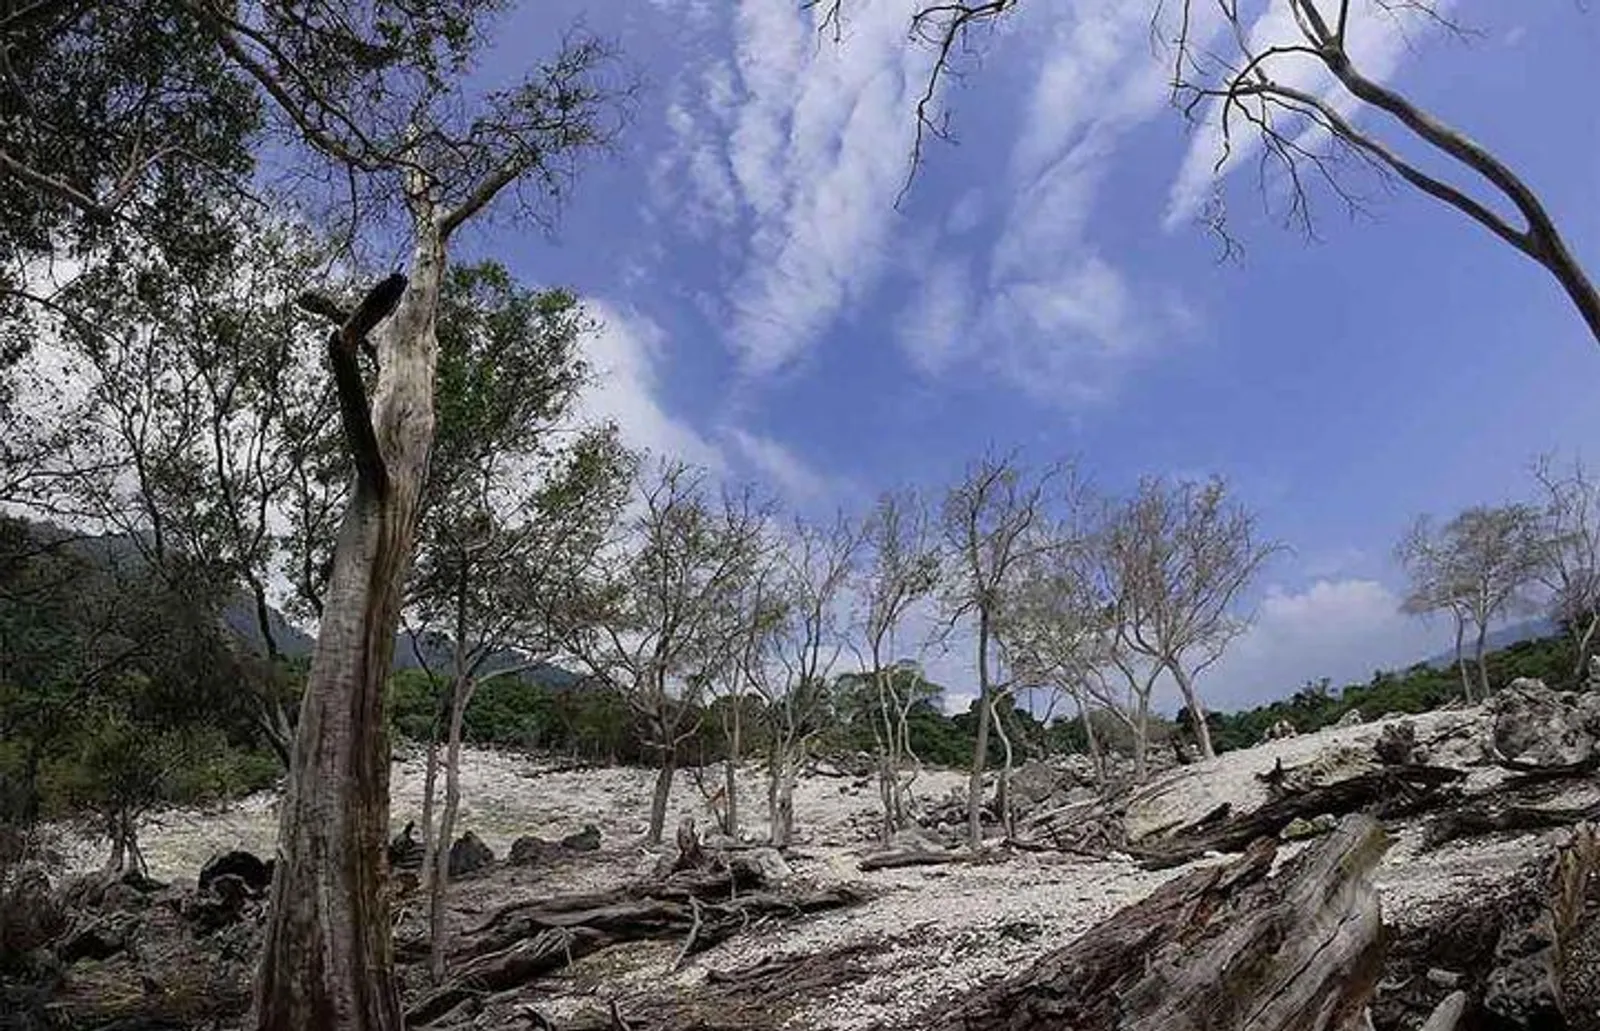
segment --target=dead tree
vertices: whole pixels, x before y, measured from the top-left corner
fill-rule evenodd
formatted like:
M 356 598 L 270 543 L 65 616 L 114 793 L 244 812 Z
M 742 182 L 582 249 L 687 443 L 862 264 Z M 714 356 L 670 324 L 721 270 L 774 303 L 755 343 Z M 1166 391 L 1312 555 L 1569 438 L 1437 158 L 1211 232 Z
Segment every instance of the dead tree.
M 909 615 L 928 599 L 938 583 L 939 560 L 925 503 L 917 494 L 908 492 L 883 494 L 863 529 L 866 552 L 857 590 L 863 599 L 857 635 L 862 641 L 860 660 L 872 695 L 867 699 L 878 757 L 879 794 L 883 810 L 881 841 L 886 847 L 907 822 L 906 806 L 919 762 L 910 740 L 908 714 L 923 694 L 918 687 L 925 683 L 914 665 L 900 662 L 900 635 Z
M 1058 467 L 1036 474 L 1022 468 L 1014 456 L 988 456 L 971 466 L 946 496 L 942 514 L 942 526 L 950 566 L 943 591 L 950 624 L 970 618 L 975 636 L 975 661 L 979 690 L 974 756 L 968 794 L 968 842 L 973 849 L 982 848 L 982 785 L 995 699 L 1009 688 L 1008 679 L 996 677 L 996 661 L 1000 656 L 995 640 L 1007 586 L 1029 557 L 1053 547 L 1053 541 L 1043 531 L 1047 488 L 1062 470 Z M 1010 768 L 1002 769 L 997 787 L 999 808 L 1004 815 Z
M 1233 154 L 1249 145 L 1261 149 L 1261 177 L 1277 172 L 1288 185 L 1287 221 L 1312 233 L 1312 186 L 1319 182 L 1352 211 L 1363 205 L 1348 177 L 1349 166 L 1364 167 L 1385 180 L 1392 176 L 1466 216 L 1553 275 L 1596 340 L 1600 343 L 1600 295 L 1537 193 L 1506 161 L 1362 67 L 1348 45 L 1354 33 L 1409 32 L 1430 26 L 1461 35 L 1438 0 L 1371 0 L 1357 11 L 1350 0 L 1283 0 L 1291 17 L 1287 35 L 1275 37 L 1256 31 L 1252 6 L 1203 0 L 1152 0 L 1151 37 L 1167 51 L 1174 104 L 1190 122 L 1212 126 L 1219 135 L 1219 156 L 1213 169 L 1219 176 Z M 1020 0 L 923 1 L 913 10 L 908 38 L 934 52 L 933 66 L 915 109 L 916 128 L 907 183 L 916 173 L 927 137 L 948 137 L 948 115 L 940 111 L 940 88 L 956 60 L 983 51 L 977 34 L 1016 11 Z M 838 37 L 850 0 L 807 0 Z M 1207 222 L 1231 250 L 1223 205 L 1217 200 L 1208 213 Z M 1300 86 L 1321 76 L 1329 80 L 1326 88 Z
M 769 510 L 749 494 L 726 493 L 717 505 L 708 496 L 702 471 L 680 463 L 665 462 L 644 482 L 628 549 L 610 568 L 597 570 L 584 592 L 589 599 L 587 612 L 568 630 L 567 647 L 625 701 L 645 729 L 647 743 L 660 757 L 650 815 L 649 842 L 660 843 L 681 745 L 700 729 L 704 691 L 738 633 L 737 600 L 756 571 Z

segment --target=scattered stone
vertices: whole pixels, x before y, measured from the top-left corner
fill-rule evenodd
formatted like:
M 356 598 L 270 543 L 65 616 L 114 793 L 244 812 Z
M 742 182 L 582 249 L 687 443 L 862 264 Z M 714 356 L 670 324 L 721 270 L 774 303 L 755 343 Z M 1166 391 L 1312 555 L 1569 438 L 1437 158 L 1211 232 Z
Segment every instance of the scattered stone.
M 601 836 L 599 829 L 594 824 L 586 824 L 582 830 L 561 839 L 560 847 L 567 850 L 581 852 L 596 851 L 600 848 Z
M 1417 743 L 1416 726 L 1411 720 L 1384 725 L 1374 746 L 1374 750 L 1381 764 L 1388 766 L 1425 764 L 1429 757 L 1427 751 Z
M 387 848 L 388 860 L 391 869 L 420 869 L 425 859 L 423 844 L 414 837 L 415 822 L 408 822 L 402 832 L 393 839 Z
M 272 875 L 271 866 L 248 851 L 236 850 L 212 857 L 201 869 L 197 883 L 200 890 L 206 891 L 218 877 L 235 876 L 251 893 L 262 894 L 270 887 Z
M 1263 735 L 1263 742 L 1281 740 L 1298 736 L 1298 732 L 1293 723 L 1286 719 L 1280 719 L 1270 726 Z
M 775 848 L 761 847 L 734 854 L 729 861 L 729 867 L 739 881 L 748 880 L 762 884 L 779 884 L 787 881 L 793 874 L 792 868 Z
M 1338 824 L 1337 818 L 1329 814 L 1322 814 L 1310 819 L 1298 817 L 1290 821 L 1279 834 L 1282 839 L 1290 841 L 1305 840 L 1329 833 L 1336 829 Z
M 494 852 L 472 832 L 468 831 L 451 846 L 448 863 L 448 873 L 451 879 L 476 872 L 494 862 Z
M 1457 989 L 1462 979 L 1462 975 L 1456 972 L 1437 968 L 1429 968 L 1425 976 L 1427 981 L 1436 987 L 1448 990 Z
M 1351 709 L 1333 725 L 1337 728 L 1346 728 L 1361 725 L 1364 721 L 1362 713 L 1359 709 Z
M 512 845 L 506 860 L 513 865 L 531 865 L 558 856 L 561 850 L 561 844 L 530 835 L 517 838 Z
M 1555 691 L 1533 678 L 1518 678 L 1492 699 L 1489 706 L 1493 721 L 1492 742 L 1498 758 L 1537 767 L 1557 767 L 1577 765 L 1595 759 L 1597 739 L 1600 735 L 1600 695 Z

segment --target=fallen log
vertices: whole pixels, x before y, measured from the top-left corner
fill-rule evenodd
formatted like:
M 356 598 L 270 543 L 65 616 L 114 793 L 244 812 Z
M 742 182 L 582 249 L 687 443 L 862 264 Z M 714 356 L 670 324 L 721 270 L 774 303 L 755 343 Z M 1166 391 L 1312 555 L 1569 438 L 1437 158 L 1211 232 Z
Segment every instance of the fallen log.
M 1424 850 L 1436 848 L 1450 841 L 1500 832 L 1529 832 L 1571 826 L 1582 822 L 1600 820 L 1600 803 L 1577 807 L 1550 807 L 1501 804 L 1491 801 L 1483 801 L 1431 817 L 1424 830 L 1422 845 Z
M 1038 960 L 1030 969 L 956 1003 L 954 1008 L 928 1011 L 915 1026 L 948 1031 L 1026 1031 L 1050 1028 L 1096 1031 L 1342 1031 L 1355 1027 L 1373 993 L 1382 958 L 1381 920 L 1372 877 L 1388 841 L 1376 821 L 1360 815 L 1348 817 L 1336 831 L 1269 879 L 1277 845 L 1270 839 L 1257 840 L 1236 862 L 1192 871 L 1100 923 L 1076 940 Z
M 972 853 L 949 850 L 903 849 L 873 853 L 858 861 L 858 869 L 864 872 L 915 866 L 938 865 L 970 861 L 974 858 Z
M 453 980 L 419 1000 L 407 1013 L 407 1027 L 421 1027 L 443 1016 L 469 998 L 519 986 L 602 949 L 625 942 L 654 939 L 686 939 L 685 954 L 702 951 L 765 919 L 798 916 L 857 904 L 866 896 L 847 886 L 794 895 L 771 892 L 751 892 L 730 899 L 725 891 L 703 896 L 699 890 L 719 887 L 713 879 L 700 878 L 688 886 L 681 882 L 659 885 L 659 895 L 647 895 L 639 884 L 609 894 L 580 896 L 504 908 L 453 947 Z
M 1484 1009 L 1514 1026 L 1593 1030 L 1600 1025 L 1594 966 L 1600 954 L 1600 927 L 1588 911 L 1592 884 L 1600 874 L 1600 842 L 1592 825 L 1577 827 L 1567 844 L 1558 850 L 1549 870 L 1543 904 L 1526 920 L 1506 925 L 1495 948 L 1496 965 L 1487 978 L 1483 1001 Z
M 1218 818 L 1218 809 L 1158 842 L 1129 845 L 1126 850 L 1150 869 L 1163 869 L 1184 864 L 1212 852 L 1238 852 L 1260 837 L 1276 837 L 1292 820 L 1327 814 L 1339 816 L 1376 806 L 1393 816 L 1443 800 L 1438 788 L 1464 780 L 1466 772 L 1445 766 L 1389 766 L 1277 799 L 1246 813 Z

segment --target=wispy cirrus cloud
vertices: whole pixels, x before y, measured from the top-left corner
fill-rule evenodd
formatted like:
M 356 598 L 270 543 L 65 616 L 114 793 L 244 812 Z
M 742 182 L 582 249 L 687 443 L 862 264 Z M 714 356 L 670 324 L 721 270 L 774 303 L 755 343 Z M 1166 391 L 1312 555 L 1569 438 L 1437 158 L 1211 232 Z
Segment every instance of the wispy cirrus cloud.
M 746 374 L 762 378 L 799 361 L 845 308 L 871 294 L 879 282 L 895 212 L 892 204 L 905 174 L 914 126 L 909 114 L 926 79 L 932 57 L 904 39 L 913 0 L 875 0 L 853 8 L 844 40 L 836 45 L 821 23 L 822 11 L 769 0 L 742 0 L 733 11 L 728 58 L 713 61 L 678 86 L 671 111 L 675 147 L 662 176 L 665 203 L 680 203 L 691 229 L 712 227 L 734 235 L 731 277 L 721 298 L 727 343 Z
M 932 265 L 899 323 L 899 340 L 912 365 L 934 375 L 971 363 L 1040 401 L 1073 404 L 1105 398 L 1128 367 L 1181 324 L 1170 303 L 1135 302 L 1135 293 L 1163 294 L 1157 285 L 1137 284 L 1094 243 L 1089 226 L 1127 132 L 1167 109 L 1169 69 L 1163 56 L 1152 51 L 1149 9 L 1110 0 L 1059 1 L 1022 7 L 1013 15 L 1020 24 L 1002 43 L 1009 66 L 1027 69 L 1031 81 L 1018 130 L 997 187 L 986 198 L 998 229 L 989 248 L 969 263 L 968 282 L 959 285 L 949 260 Z M 1199 7 L 1200 17 L 1190 28 L 1203 41 L 1216 27 Z

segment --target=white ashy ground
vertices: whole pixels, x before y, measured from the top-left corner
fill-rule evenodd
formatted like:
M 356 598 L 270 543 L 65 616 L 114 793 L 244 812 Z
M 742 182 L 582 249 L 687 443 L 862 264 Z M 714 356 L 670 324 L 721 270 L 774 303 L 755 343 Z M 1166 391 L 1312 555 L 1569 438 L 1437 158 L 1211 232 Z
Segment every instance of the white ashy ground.
M 676 943 L 648 943 L 608 950 L 576 965 L 547 1001 L 555 1017 L 582 1005 L 692 988 L 709 970 L 739 967 L 779 953 L 814 952 L 862 940 L 878 943 L 865 958 L 874 975 L 796 1016 L 791 1026 L 842 1030 L 902 1024 L 934 1000 L 1020 968 L 1183 871 L 1147 872 L 1123 857 L 1098 860 L 1056 853 L 1022 854 L 998 865 L 954 865 L 861 873 L 855 863 L 868 849 L 877 795 L 871 787 L 841 777 L 802 778 L 795 797 L 801 840 L 790 860 L 797 879 L 821 885 L 856 882 L 882 893 L 867 904 L 792 925 L 760 928 L 700 953 L 672 972 Z M 650 869 L 659 853 L 642 845 L 654 772 L 635 768 L 554 772 L 547 763 L 507 753 L 468 749 L 463 766 L 461 830 L 473 830 L 501 856 L 521 834 L 558 838 L 592 822 L 602 831 L 603 855 L 566 871 L 521 873 L 511 886 L 518 896 L 602 889 Z M 1140 792 L 1129 809 L 1133 834 L 1195 820 L 1224 801 L 1243 812 L 1267 800 L 1258 776 L 1281 759 L 1286 768 L 1314 762 L 1347 775 L 1372 764 L 1372 744 L 1383 726 L 1378 722 L 1271 742 L 1174 771 Z M 1449 899 L 1494 887 L 1539 851 L 1539 836 L 1471 841 L 1419 854 L 1420 826 L 1402 829 L 1378 876 L 1388 921 L 1410 924 Z M 193 877 L 209 854 L 237 847 L 270 856 L 276 827 L 275 799 L 258 795 L 220 812 L 168 812 L 151 821 L 141 837 L 155 877 Z M 1436 762 L 1471 767 L 1474 788 L 1501 776 L 1481 761 L 1482 712 L 1467 708 L 1411 718 Z M 423 765 L 418 757 L 395 764 L 392 786 L 394 829 L 419 815 Z M 690 777 L 680 773 L 673 791 L 668 833 L 685 814 L 710 827 L 711 813 Z M 765 834 L 763 784 L 753 768 L 741 777 L 742 823 L 752 838 Z M 937 799 L 965 785 L 964 773 L 928 770 L 918 782 L 920 798 Z M 454 907 L 463 920 L 505 900 L 473 897 L 469 891 Z M 101 854 L 79 841 L 70 851 L 80 866 L 96 866 Z

